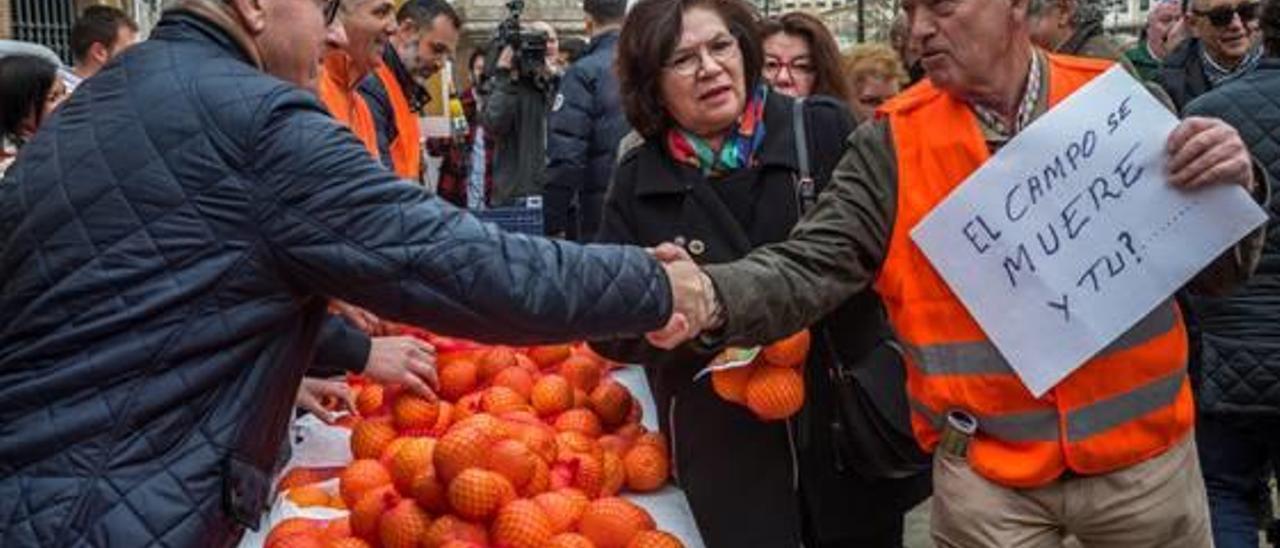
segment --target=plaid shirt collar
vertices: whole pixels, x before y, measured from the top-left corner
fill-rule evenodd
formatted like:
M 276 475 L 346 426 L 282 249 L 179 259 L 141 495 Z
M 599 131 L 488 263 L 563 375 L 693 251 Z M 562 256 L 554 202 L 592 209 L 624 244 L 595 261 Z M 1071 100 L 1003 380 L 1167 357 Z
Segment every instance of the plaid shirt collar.
M 1018 109 L 1014 127 L 1009 129 L 998 114 L 982 106 L 975 104 L 970 105 L 982 124 L 1003 141 L 1010 139 L 1032 122 L 1041 93 L 1043 62 L 1039 53 L 1033 51 L 1031 58 L 1031 64 L 1021 102 Z

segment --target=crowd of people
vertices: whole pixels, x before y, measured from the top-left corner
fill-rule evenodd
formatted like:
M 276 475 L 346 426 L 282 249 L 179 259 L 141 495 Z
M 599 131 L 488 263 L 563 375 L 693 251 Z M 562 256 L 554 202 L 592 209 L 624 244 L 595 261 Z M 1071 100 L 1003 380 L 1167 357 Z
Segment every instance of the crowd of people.
M 466 21 L 446 0 L 177 0 L 144 42 L 126 13 L 103 5 L 86 8 L 71 30 L 69 67 L 41 45 L 0 42 L 0 399 L 0 546 L 233 545 L 263 514 L 296 408 L 332 420 L 322 397 L 350 398 L 333 376 L 352 371 L 435 398 L 435 348 L 385 327 L 401 321 L 450 335 L 511 344 L 587 339 L 602 356 L 645 366 L 675 473 L 708 547 L 901 547 L 906 513 L 930 497 L 932 538 L 941 547 L 1061 546 L 1069 538 L 1087 547 L 1254 547 L 1272 522 L 1270 482 L 1280 473 L 1280 327 L 1280 236 L 1270 224 L 1245 237 L 1107 349 L 1039 398 L 1030 393 L 908 235 L 912 227 L 990 157 L 1065 98 L 1118 63 L 1182 120 L 1166 141 L 1170 184 L 1189 192 L 1237 184 L 1269 211 L 1280 173 L 1280 0 L 1153 0 L 1141 38 L 1129 48 L 1105 29 L 1105 0 L 905 0 L 885 43 L 859 44 L 843 52 L 822 20 L 801 11 L 768 17 L 738 0 L 582 0 L 586 41 L 562 40 L 545 21 L 522 26 L 542 48 L 482 43 L 458 68 L 469 84 L 453 97 L 433 97 L 427 81 L 453 64 Z M 701 372 L 725 347 L 764 344 L 807 328 L 811 334 L 804 410 L 789 421 L 766 422 L 718 396 Z M 546 238 L 512 234 L 477 219 L 472 211 L 541 207 Z M 453 105 L 468 123 L 451 137 L 427 137 L 421 119 L 432 101 Z

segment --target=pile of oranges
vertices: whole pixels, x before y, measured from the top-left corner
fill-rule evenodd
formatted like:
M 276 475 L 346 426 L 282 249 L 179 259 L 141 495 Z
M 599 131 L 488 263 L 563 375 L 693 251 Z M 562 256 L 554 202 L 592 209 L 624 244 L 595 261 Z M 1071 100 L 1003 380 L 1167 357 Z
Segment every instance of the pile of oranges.
M 750 364 L 740 367 L 714 371 L 712 375 L 713 390 L 723 399 L 746 406 L 762 420 L 769 421 L 786 419 L 797 413 L 803 406 L 805 400 L 804 381 L 801 369 L 808 355 L 810 344 L 810 334 L 808 330 L 803 330 L 765 347 Z
M 353 377 L 351 383 L 356 392 L 357 413 L 339 423 L 352 429 L 350 444 L 355 460 L 343 469 L 296 469 L 281 480 L 280 488 L 294 504 L 347 509 L 348 516 L 337 520 L 287 519 L 269 532 L 266 548 L 338 547 L 353 548 L 445 547 L 450 548 L 662 548 L 682 546 L 674 536 L 657 530 L 653 519 L 641 508 L 617 495 L 624 491 L 645 492 L 660 489 L 668 479 L 670 466 L 664 438 L 640 425 L 641 408 L 627 389 L 607 375 L 611 364 L 582 345 L 554 345 L 520 349 L 469 345 L 437 344 L 440 401 L 429 401 L 396 386 L 384 386 Z M 336 496 L 313 484 L 338 477 Z

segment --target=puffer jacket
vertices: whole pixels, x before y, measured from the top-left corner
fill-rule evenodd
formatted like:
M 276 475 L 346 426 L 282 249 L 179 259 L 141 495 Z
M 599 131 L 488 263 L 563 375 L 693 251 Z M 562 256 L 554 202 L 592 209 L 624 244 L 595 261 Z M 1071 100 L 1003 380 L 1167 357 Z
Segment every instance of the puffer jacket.
M 1198 404 L 1203 413 L 1280 417 L 1280 325 L 1275 320 L 1280 314 L 1280 231 L 1277 226 L 1277 211 L 1274 202 L 1262 257 L 1253 279 L 1222 298 L 1194 297 L 1192 303 L 1200 324 L 1201 339 Z M 1201 96 L 1187 106 L 1187 114 L 1222 118 L 1238 130 L 1256 160 L 1267 172 L 1273 195 L 1280 190 L 1280 114 L 1280 57 L 1262 59 L 1253 71 Z
M 567 70 L 563 78 L 548 121 L 548 174 L 544 196 L 545 230 L 550 234 L 578 231 L 583 240 L 591 240 L 600 226 L 604 194 L 612 177 L 619 143 L 631 129 L 622 110 L 618 81 L 613 69 L 618 31 L 609 31 L 593 38 L 584 55 Z M 570 206 L 576 196 L 578 200 L 578 214 L 576 219 L 570 215 Z
M 343 299 L 385 317 L 459 336 L 517 344 L 642 332 L 660 326 L 671 311 L 670 288 L 660 266 L 637 247 L 585 247 L 502 233 L 395 176 L 372 159 L 355 136 L 332 120 L 312 93 L 260 72 L 245 39 L 216 0 L 188 0 L 184 7 L 167 13 L 149 39 L 107 65 L 49 119 L 0 184 L 0 466 L 0 546 L 214 546 L 231 546 L 268 504 L 269 485 L 301 377 L 312 356 L 328 297 Z

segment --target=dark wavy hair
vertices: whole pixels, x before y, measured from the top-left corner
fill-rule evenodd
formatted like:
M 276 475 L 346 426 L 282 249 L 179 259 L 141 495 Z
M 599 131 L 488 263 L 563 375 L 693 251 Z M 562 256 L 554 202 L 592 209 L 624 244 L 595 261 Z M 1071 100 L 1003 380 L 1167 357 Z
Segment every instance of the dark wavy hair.
M 22 140 L 19 134 L 24 119 L 28 116 L 34 114 L 37 128 L 42 121 L 45 101 L 57 78 L 57 67 L 48 60 L 30 55 L 14 55 L 0 58 L 0 137 L 6 142 L 21 144 Z
M 1280 57 L 1280 0 L 1265 0 L 1263 4 L 1259 22 L 1260 29 L 1262 33 L 1264 46 L 1268 55 L 1275 57 Z
M 843 76 L 841 68 L 841 56 L 834 38 L 828 28 L 815 16 L 802 12 L 790 12 L 777 17 L 764 20 L 760 25 L 760 35 L 762 43 L 770 37 L 779 33 L 803 38 L 809 46 L 810 55 L 815 71 L 813 94 L 834 97 L 844 101 L 849 95 L 849 85 Z
M 756 28 L 758 19 L 755 7 L 742 0 L 640 0 L 631 9 L 627 16 L 618 41 L 615 68 L 618 74 L 623 108 L 632 127 L 646 139 L 655 139 L 674 126 L 674 121 L 663 104 L 659 82 L 666 62 L 676 47 L 682 34 L 682 17 L 685 12 L 694 7 L 706 8 L 718 14 L 724 21 L 731 34 L 738 40 L 748 92 L 761 77 L 763 55 L 760 40 Z

